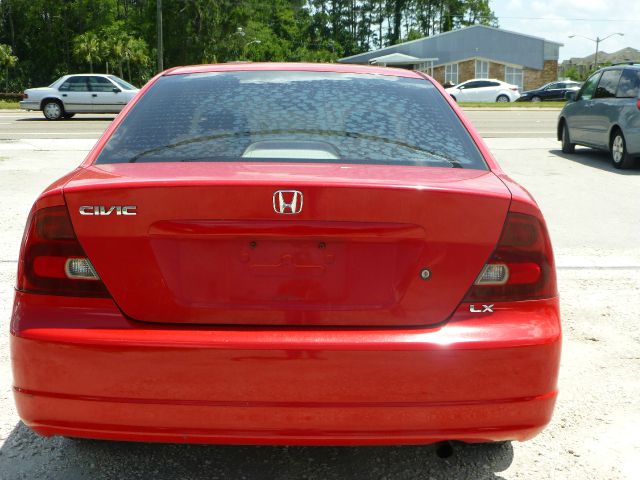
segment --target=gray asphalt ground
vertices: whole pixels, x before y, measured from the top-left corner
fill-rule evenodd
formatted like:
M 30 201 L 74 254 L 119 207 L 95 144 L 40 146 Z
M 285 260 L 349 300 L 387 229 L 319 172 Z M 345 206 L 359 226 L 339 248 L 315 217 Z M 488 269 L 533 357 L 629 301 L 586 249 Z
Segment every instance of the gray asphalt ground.
M 0 348 L 0 479 L 152 478 L 157 479 L 326 479 L 330 478 L 401 479 L 636 479 L 640 470 L 640 250 L 640 167 L 626 171 L 613 170 L 606 154 L 578 148 L 575 155 L 563 155 L 553 136 L 557 111 L 500 111 L 472 110 L 468 114 L 505 170 L 534 194 L 547 220 L 556 254 L 562 306 L 564 338 L 559 397 L 553 421 L 544 432 L 531 441 L 500 446 L 456 446 L 451 458 L 438 458 L 434 447 L 251 447 L 141 444 L 118 442 L 81 441 L 38 437 L 21 424 L 13 406 L 7 335 L 10 316 L 17 255 L 26 216 L 35 197 L 46 185 L 78 164 L 98 135 L 89 133 L 107 128 L 108 119 L 55 122 L 23 120 L 36 135 L 17 135 L 15 129 L 23 128 L 18 118 L 32 118 L 31 114 L 0 112 L 0 276 Z

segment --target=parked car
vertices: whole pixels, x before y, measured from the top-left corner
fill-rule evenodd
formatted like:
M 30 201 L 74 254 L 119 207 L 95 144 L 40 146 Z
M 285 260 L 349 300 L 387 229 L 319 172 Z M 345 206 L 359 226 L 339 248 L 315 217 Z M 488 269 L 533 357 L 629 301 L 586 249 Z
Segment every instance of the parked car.
M 15 398 L 22 421 L 39 434 L 144 441 L 274 444 L 412 444 L 456 440 L 478 442 L 530 439 L 551 419 L 556 397 L 560 350 L 560 320 L 553 255 L 543 216 L 532 197 L 502 171 L 467 119 L 456 114 L 452 98 L 419 72 L 371 66 L 269 63 L 210 65 L 175 68 L 155 78 L 122 112 L 81 165 L 46 189 L 32 207 L 22 245 L 11 324 L 11 353 Z
M 26 89 L 23 95 L 23 100 L 19 102 L 20 108 L 27 110 L 41 110 L 48 120 L 56 120 L 73 117 L 76 113 L 118 113 L 133 97 L 139 89 L 120 78 L 113 75 L 97 74 L 79 74 L 75 75 L 66 75 L 60 78 L 48 87 Z
M 567 92 L 579 90 L 581 83 L 572 81 L 562 81 L 560 82 L 550 82 L 537 89 L 523 92 L 517 101 L 529 101 L 533 102 L 548 101 L 563 101 Z
M 491 79 L 472 79 L 445 90 L 458 102 L 515 102 L 519 97 L 519 87 L 499 80 Z
M 557 130 L 558 140 L 562 141 L 562 152 L 573 153 L 577 144 L 611 152 L 612 165 L 617 168 L 628 168 L 633 166 L 637 157 L 640 156 L 640 64 L 602 68 L 589 77 L 578 92 L 567 93 L 568 101 L 560 113 Z

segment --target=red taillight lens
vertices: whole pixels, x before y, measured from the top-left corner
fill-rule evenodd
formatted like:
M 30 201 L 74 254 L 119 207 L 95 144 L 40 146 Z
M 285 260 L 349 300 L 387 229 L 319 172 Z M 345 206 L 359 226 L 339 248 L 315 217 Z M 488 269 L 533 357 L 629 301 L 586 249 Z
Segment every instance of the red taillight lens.
M 513 301 L 549 298 L 557 295 L 557 290 L 554 261 L 550 241 L 545 227 L 536 217 L 518 213 L 509 213 L 496 249 L 465 297 L 465 302 L 491 301 Z
M 109 293 L 86 256 L 74 232 L 66 205 L 40 209 L 32 213 L 29 218 L 22 249 L 18 272 L 17 289 L 24 292 L 54 295 L 108 297 Z

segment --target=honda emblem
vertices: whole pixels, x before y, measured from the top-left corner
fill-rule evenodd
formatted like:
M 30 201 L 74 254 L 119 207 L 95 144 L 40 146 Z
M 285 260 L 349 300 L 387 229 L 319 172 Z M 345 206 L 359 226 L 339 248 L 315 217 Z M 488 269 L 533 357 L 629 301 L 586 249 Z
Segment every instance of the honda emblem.
M 301 212 L 303 204 L 303 196 L 302 192 L 295 190 L 279 190 L 273 193 L 273 207 L 275 212 L 281 214 L 297 214 Z

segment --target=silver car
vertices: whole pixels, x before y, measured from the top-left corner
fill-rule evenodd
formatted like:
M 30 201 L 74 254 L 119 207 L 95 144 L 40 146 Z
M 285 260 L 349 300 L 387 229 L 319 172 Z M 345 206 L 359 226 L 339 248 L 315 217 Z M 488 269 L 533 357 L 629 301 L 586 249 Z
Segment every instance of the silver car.
M 617 168 L 631 168 L 640 154 L 640 65 L 626 65 L 602 68 L 589 77 L 578 92 L 567 92 L 567 103 L 560 113 L 557 131 L 558 138 L 562 143 L 562 152 L 573 153 L 576 145 L 581 145 L 611 152 L 612 165 Z
M 77 113 L 118 113 L 133 97 L 139 89 L 118 77 L 104 74 L 78 74 L 62 76 L 48 87 L 26 89 L 23 95 L 23 100 L 19 103 L 21 108 L 27 110 L 41 110 L 48 120 L 57 120 L 63 118 L 71 118 Z

